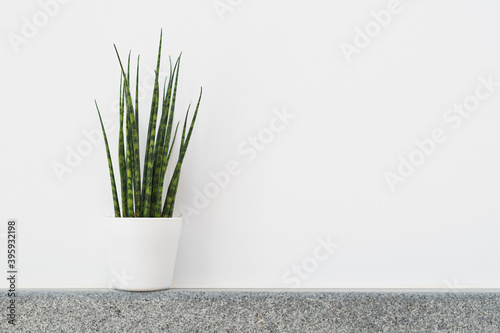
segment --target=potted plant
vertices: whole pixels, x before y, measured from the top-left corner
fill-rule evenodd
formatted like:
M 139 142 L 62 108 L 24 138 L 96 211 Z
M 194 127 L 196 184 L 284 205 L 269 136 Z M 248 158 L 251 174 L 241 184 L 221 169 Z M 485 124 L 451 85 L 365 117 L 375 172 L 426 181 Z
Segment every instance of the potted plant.
M 181 55 L 177 59 L 174 66 L 170 60 L 170 73 L 163 89 L 160 102 L 160 92 L 159 77 L 161 57 L 162 37 L 161 33 L 158 53 L 153 94 L 141 178 L 141 163 L 139 147 L 139 105 L 138 101 L 139 61 L 138 56 L 135 92 L 135 101 L 133 101 L 130 71 L 130 52 L 128 58 L 128 65 L 125 69 L 115 44 L 114 48 L 121 68 L 120 89 L 120 127 L 118 145 L 121 203 L 119 198 L 111 156 L 106 133 L 99 108 L 95 101 L 103 133 L 109 169 L 115 217 L 106 219 L 108 238 L 107 242 L 109 267 L 111 274 L 123 276 L 114 279 L 113 288 L 122 290 L 139 291 L 149 291 L 167 289 L 171 286 L 182 222 L 182 218 L 173 217 L 175 201 L 182 166 L 192 134 L 202 95 L 201 90 L 193 117 L 188 125 L 189 106 L 184 117 L 177 159 L 165 192 L 164 187 L 167 170 L 174 148 L 180 121 L 174 125 L 174 114 Z M 158 111 L 161 106 L 161 115 L 158 120 Z

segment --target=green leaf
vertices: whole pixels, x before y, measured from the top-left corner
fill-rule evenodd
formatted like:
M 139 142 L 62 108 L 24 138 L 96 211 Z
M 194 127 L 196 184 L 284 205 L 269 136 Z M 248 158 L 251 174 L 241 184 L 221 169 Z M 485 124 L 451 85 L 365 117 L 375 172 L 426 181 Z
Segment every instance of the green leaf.
M 116 186 L 115 178 L 112 161 L 108 143 L 106 132 L 103 123 L 101 115 L 96 100 L 95 103 L 98 113 L 103 133 L 103 136 L 105 144 L 107 156 L 109 172 L 110 173 L 111 187 L 113 199 L 114 209 L 115 213 L 115 217 L 121 217 L 120 207 L 118 197 Z
M 139 137 L 140 139 L 139 124 L 139 70 L 140 56 L 138 56 L 137 61 L 136 87 L 135 108 L 135 117 L 132 117 L 132 124 L 136 123 L 135 124 L 135 131 L 133 132 L 134 144 L 134 153 L 136 160 L 134 171 L 135 177 L 134 176 L 135 185 L 134 189 L 137 189 L 136 196 L 137 200 L 136 205 L 136 214 L 141 213 L 141 179 L 140 172 L 141 174 L 140 165 L 140 150 Z
M 128 214 L 127 194 L 128 192 L 127 188 L 126 165 L 125 149 L 124 134 L 124 109 L 125 87 L 123 84 L 123 77 L 121 74 L 120 79 L 120 102 L 119 106 L 120 116 L 120 122 L 119 145 L 119 166 L 121 189 L 121 195 L 123 211 L 124 216 Z
M 137 61 L 137 65 L 136 84 L 136 89 L 135 108 L 135 118 L 137 135 L 139 136 L 139 71 L 140 55 L 138 55 Z
M 131 128 L 130 114 L 134 112 L 133 108 L 131 107 L 131 103 L 127 103 L 126 108 L 126 158 L 127 192 L 127 214 L 130 218 L 135 216 L 134 211 L 133 178 L 133 174 L 135 159 L 134 157 L 132 127 Z M 126 89 L 130 92 L 130 52 L 128 58 L 128 63 L 126 81 L 127 86 Z
M 179 182 L 181 169 L 184 159 L 191 137 L 193 131 L 199 108 L 201 100 L 202 94 L 202 88 L 200 94 L 195 111 L 190 127 L 189 131 L 186 138 L 185 134 L 187 119 L 187 114 L 185 119 L 180 151 L 178 161 L 167 192 L 167 196 L 162 214 L 162 216 L 167 217 L 172 217 L 174 210 L 176 196 Z
M 175 141 L 177 134 L 178 129 L 180 122 L 178 122 L 176 126 L 175 132 L 173 138 L 171 145 L 169 149 L 167 159 L 165 165 L 168 165 L 168 163 L 170 159 L 171 154 L 173 150 L 173 147 L 175 143 Z
M 175 65 L 174 70 L 172 75 L 176 76 L 175 82 L 173 88 L 172 97 L 172 101 L 170 107 L 170 114 L 167 128 L 165 141 L 166 141 L 168 148 L 168 145 L 171 139 L 171 133 L 175 110 L 175 106 L 177 93 L 178 79 L 180 68 L 180 64 L 182 53 L 181 53 L 178 58 Z M 165 173 L 164 170 L 167 166 L 165 164 L 163 169 L 162 167 L 163 174 Z M 177 73 L 174 72 L 177 67 Z
M 178 61 L 173 70 L 170 67 L 170 71 L 168 87 L 163 96 L 162 115 L 159 128 L 155 150 L 156 161 L 154 175 L 152 206 L 152 215 L 156 217 L 161 217 L 162 209 L 162 198 L 165 174 L 166 174 L 167 163 L 167 153 L 164 149 L 168 149 L 171 127 L 170 123 L 173 119 L 174 111 L 171 107 L 171 102 L 173 79 L 176 69 L 178 69 Z M 170 125 L 170 127 L 167 126 L 167 120 Z
M 135 216 L 140 217 L 142 213 L 141 211 L 142 203 L 140 171 L 139 141 L 138 133 L 136 127 L 135 115 L 131 112 L 129 115 L 129 120 L 131 125 L 132 139 L 132 152 L 134 160 L 133 168 L 132 172 L 133 172 L 132 178 L 133 176 L 135 211 Z
M 156 130 L 157 117 L 159 100 L 159 76 L 161 55 L 162 35 L 161 33 L 158 53 L 157 66 L 155 73 L 155 82 L 152 100 L 152 104 L 151 108 L 147 139 L 147 143 L 145 160 L 143 184 L 143 198 L 142 209 L 143 209 L 142 216 L 151 216 L 151 202 L 153 178 L 153 173 L 155 161 L 154 151 Z
M 183 144 L 183 158 L 187 150 L 187 148 L 189 144 L 194 127 L 195 122 L 197 117 L 200 104 L 202 96 L 203 91 L 201 87 L 199 97 L 195 111 L 195 113 L 192 120 L 188 135 L 187 136 L 186 140 Z
M 134 112 L 134 109 L 129 109 L 129 104 L 127 107 L 127 121 L 130 122 L 130 134 L 128 139 L 130 145 L 132 173 L 133 193 L 133 198 L 135 210 L 134 211 L 134 216 L 137 217 L 141 216 L 141 191 L 140 168 L 139 143 L 139 139 L 138 126 Z M 139 67 L 137 68 L 136 89 L 136 108 L 135 112 L 137 113 L 138 109 L 138 87 Z M 129 69 L 127 74 L 128 78 L 128 82 L 130 83 L 130 55 L 129 58 Z
M 126 151 L 126 168 L 127 190 L 127 205 L 128 209 L 127 213 L 128 217 L 134 217 L 134 206 L 133 187 L 132 174 L 134 157 L 133 154 L 133 149 L 131 145 L 132 137 L 130 120 L 127 116 L 126 123 L 127 140 Z

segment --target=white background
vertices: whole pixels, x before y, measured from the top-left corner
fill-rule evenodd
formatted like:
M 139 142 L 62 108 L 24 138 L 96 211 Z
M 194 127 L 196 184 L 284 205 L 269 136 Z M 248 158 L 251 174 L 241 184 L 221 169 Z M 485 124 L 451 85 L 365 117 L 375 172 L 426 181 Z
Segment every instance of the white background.
M 363 29 L 374 20 L 371 11 L 387 10 L 389 1 L 239 1 L 235 0 L 143 1 L 65 1 L 47 20 L 39 1 L 2 2 L 0 13 L 1 59 L 0 173 L 1 269 L 6 271 L 5 228 L 8 217 L 19 219 L 19 288 L 109 287 L 112 277 L 106 268 L 102 219 L 113 211 L 104 145 L 99 141 L 72 167 L 67 166 L 68 151 L 90 146 L 84 132 L 100 131 L 93 100 L 97 99 L 103 115 L 116 128 L 109 133 L 113 154 L 116 159 L 118 115 L 113 107 L 118 99 L 120 69 L 112 46 L 115 42 L 124 58 L 130 48 L 134 58 L 140 52 L 142 68 L 141 131 L 146 132 L 151 92 L 151 78 L 160 29 L 164 30 L 163 74 L 167 70 L 167 56 L 183 54 L 177 109 L 180 118 L 190 101 L 196 102 L 200 85 L 205 89 L 202 105 L 181 178 L 176 216 L 181 214 L 181 204 L 193 207 L 195 194 L 213 180 L 209 173 L 223 171 L 230 160 L 237 160 L 242 170 L 197 214 L 191 214 L 184 224 L 173 287 L 217 287 L 388 288 L 392 287 L 499 288 L 500 284 L 500 86 L 455 128 L 443 118 L 448 109 L 474 95 L 480 76 L 500 82 L 500 3 L 494 0 L 464 1 L 401 0 L 398 14 L 393 14 L 388 25 L 348 59 L 341 50 L 342 42 L 355 46 L 356 28 Z M 391 190 L 384 173 L 397 173 L 400 155 L 407 159 L 418 148 L 414 141 L 429 138 L 436 127 L 442 129 L 446 137 L 415 171 Z M 249 146 L 248 138 L 268 127 L 276 112 L 285 110 L 296 117 L 251 159 L 237 148 Z M 315 249 L 329 237 L 337 246 L 324 262 L 314 261 Z M 289 270 L 305 263 L 309 276 L 291 284 Z M 58 177 L 53 167 L 58 163 L 72 169 Z M 37 23 L 40 27 L 26 35 L 26 22 Z

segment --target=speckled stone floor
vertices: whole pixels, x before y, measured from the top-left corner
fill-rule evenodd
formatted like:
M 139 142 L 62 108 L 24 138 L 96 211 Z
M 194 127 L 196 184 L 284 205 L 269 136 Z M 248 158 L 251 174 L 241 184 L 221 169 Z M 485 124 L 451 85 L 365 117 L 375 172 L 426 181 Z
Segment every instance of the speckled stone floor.
M 5 290 L 1 290 L 0 301 L 4 314 L 1 315 L 0 332 L 217 332 L 361 332 L 500 332 L 500 290 L 453 291 L 417 290 L 410 291 L 394 290 L 381 291 L 363 290 L 352 291 L 344 290 L 175 290 L 145 293 L 99 289 L 95 290 L 82 289 L 32 290 L 20 289 L 16 298 L 17 316 L 15 328 L 7 322 L 7 305 L 9 300 Z

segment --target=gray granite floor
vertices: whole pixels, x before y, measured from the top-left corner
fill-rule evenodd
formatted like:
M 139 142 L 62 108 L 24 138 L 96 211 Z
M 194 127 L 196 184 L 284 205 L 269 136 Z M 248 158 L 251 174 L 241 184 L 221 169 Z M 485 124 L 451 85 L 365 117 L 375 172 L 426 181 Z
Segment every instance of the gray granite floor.
M 381 291 L 312 290 L 304 291 L 266 290 L 173 290 L 143 293 L 108 290 L 20 290 L 16 299 L 17 321 L 15 328 L 7 323 L 6 310 L 8 299 L 5 290 L 1 290 L 0 301 L 5 313 L 1 315 L 0 332 L 226 332 L 379 332 L 500 332 L 500 291 L 493 290 L 449 292 L 445 291 L 403 291 L 399 290 Z

